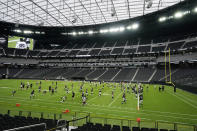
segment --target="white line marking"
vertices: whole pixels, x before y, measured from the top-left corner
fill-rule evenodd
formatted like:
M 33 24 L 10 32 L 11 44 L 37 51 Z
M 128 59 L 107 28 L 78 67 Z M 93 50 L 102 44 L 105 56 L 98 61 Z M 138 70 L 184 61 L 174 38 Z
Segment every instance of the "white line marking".
M 182 114 L 170 112 L 165 112 L 150 110 L 141 110 L 141 111 L 150 113 L 154 113 L 169 114 L 174 115 L 185 116 L 189 116 L 194 117 L 192 116 L 197 116 L 197 115 L 191 114 Z M 16 100 L 16 98 L 21 99 L 17 101 L 26 101 L 29 97 L 26 99 L 25 99 L 21 97 L 18 97 L 14 96 L 16 97 L 9 96 L 7 97 L 3 96 L 5 97 L 0 97 L 0 99 L 7 100 Z M 42 103 L 46 103 L 55 105 L 58 104 L 60 103 L 58 103 L 49 101 L 37 99 L 32 99 L 38 101 Z M 131 108 L 127 108 L 127 110 L 132 111 L 130 110 L 135 111 L 136 111 L 136 108 L 129 107 Z M 104 106 L 105 108 L 116 109 L 118 108 L 116 107 L 112 107 Z M 76 105 L 80 107 L 79 105 L 81 105 L 81 102 L 74 102 L 77 104 L 72 106 L 76 106 Z M 98 107 L 100 107 L 100 105 L 90 104 L 86 104 L 88 105 Z M 63 103 L 69 104 L 73 104 L 73 102 L 67 101 L 66 101 Z M 122 108 L 124 109 L 126 110 L 126 108 Z M 120 110 L 120 107 L 119 108 Z
M 1 88 L 5 88 L 3 89 L 8 88 L 10 87 L 8 87 L 0 87 Z
M 97 95 L 96 97 L 94 97 L 88 100 L 87 102 L 88 102 L 92 101 L 98 97 Z
M 182 94 L 176 92 L 176 94 L 182 97 L 184 97 L 184 99 L 188 99 L 187 100 L 196 104 L 197 104 L 197 101 L 195 101 L 187 97 Z
M 197 115 L 187 114 L 183 114 L 168 112 L 155 111 L 147 110 L 142 110 L 140 111 L 146 112 L 146 113 L 142 113 L 142 114 L 146 114 L 148 111 L 148 113 L 156 113 L 169 114 L 173 115 L 186 116 L 190 116 L 192 117 L 197 116 Z M 23 99 L 21 100 L 17 100 L 20 101 L 26 101 L 26 99 L 19 97 L 13 97 L 9 96 L 11 97 L 0 97 L 0 99 L 7 100 L 16 100 L 16 98 Z M 35 99 L 32 100 L 39 100 L 39 102 L 44 103 L 46 103 L 52 105 L 62 105 L 62 104 L 54 102 L 50 102 L 45 100 Z M 73 107 L 82 107 L 80 106 L 81 104 L 80 102 L 76 102 L 78 104 L 70 106 Z M 106 110 L 110 111 L 108 110 L 114 109 L 118 109 L 115 107 L 111 107 L 105 106 L 103 107 L 109 108 L 111 109 L 106 109 Z M 86 104 L 92 106 L 96 106 L 94 107 L 93 108 L 93 109 L 99 107 L 100 107 L 100 105 L 96 105 L 92 104 L 92 105 L 90 104 Z M 131 109 L 132 111 L 136 111 L 136 109 L 131 107 L 131 108 L 127 109 L 128 110 L 129 110 L 130 113 Z M 67 104 L 73 104 L 73 102 L 67 101 L 64 102 Z M 123 111 L 122 109 L 126 110 L 126 109 L 127 108 L 122 108 L 121 111 L 122 112 L 128 112 L 128 111 Z M 10 99 L 5 99 L 5 98 L 9 98 Z
M 113 100 L 108 106 L 108 107 L 112 107 L 111 106 L 119 97 L 122 93 L 121 91 L 120 93 L 115 100 Z
M 146 113 L 140 112 L 142 113 L 136 112 L 126 111 L 120 110 L 118 111 L 117 109 L 112 111 L 115 112 L 122 112 L 132 114 L 138 114 L 136 113 L 141 114 L 143 114 L 147 116 L 151 115 L 151 116 L 154 114 Z M 193 119 L 190 117 L 191 118 L 180 117 L 165 115 L 159 115 L 154 113 L 155 116 L 159 116 L 169 118 L 177 118 L 181 120 L 182 119 L 197 120 L 197 119 Z M 52 107 L 46 106 L 42 106 L 35 104 L 22 104 L 24 105 L 28 105 L 34 107 L 45 107 L 55 109 L 59 109 L 59 106 L 58 108 L 54 108 L 54 106 Z M 107 109 L 102 108 L 98 110 L 102 111 L 111 111 L 111 109 Z M 84 108 L 91 109 L 89 108 L 95 109 L 99 109 L 96 107 L 97 108 L 93 107 L 83 107 Z M 68 105 L 68 107 L 81 107 L 81 106 Z M 66 108 L 63 106 L 65 105 L 61 104 L 63 107 L 61 108 Z M 11 102 L 7 102 L 7 100 L 6 103 L 10 103 L 13 104 Z M 50 105 L 55 105 L 53 104 L 52 104 L 46 103 Z M 25 100 L 19 100 L 22 101 L 27 101 Z M 5 102 L 5 101 L 0 101 L 1 102 Z M 98 106 L 100 107 L 99 104 Z M 60 105 L 60 103 L 58 104 Z
M 194 105 L 183 99 L 181 97 L 171 93 L 168 91 L 167 90 L 168 93 L 176 97 L 180 100 L 193 107 L 197 109 L 197 106 Z

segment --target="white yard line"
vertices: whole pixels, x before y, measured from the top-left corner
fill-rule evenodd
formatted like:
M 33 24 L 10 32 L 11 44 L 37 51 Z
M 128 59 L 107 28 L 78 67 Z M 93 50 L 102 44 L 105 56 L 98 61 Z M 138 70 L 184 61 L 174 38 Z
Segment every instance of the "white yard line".
M 155 114 L 155 116 L 157 116 L 169 118 L 174 118 L 183 120 L 184 119 L 189 120 L 187 119 L 192 120 L 196 121 L 197 119 L 193 119 L 189 117 L 190 118 L 180 117 L 165 115 L 161 115 Z M 48 106 L 42 106 L 35 104 L 24 104 L 22 105 L 26 105 L 30 107 L 34 107 L 43 108 L 41 107 L 45 108 L 49 108 Z M 54 107 L 50 107 L 50 109 L 48 110 L 52 109 L 50 110 L 57 109 L 61 109 L 62 108 L 62 110 L 66 108 L 65 107 L 57 107 L 59 108 L 52 106 Z M 141 113 L 139 114 L 143 114 L 147 116 L 151 115 L 151 116 L 154 114 L 146 113 Z M 112 110 L 114 111 L 112 112 L 125 112 L 125 111 Z M 133 114 L 137 114 L 137 112 L 126 112 L 128 113 Z M 101 110 L 106 111 L 106 109 L 98 109 Z M 82 107 L 85 108 L 89 109 L 89 107 Z M 0 102 L 4 102 L 6 101 L 0 101 Z M 73 106 L 68 106 L 71 107 L 75 107 Z M 94 114 L 98 114 L 100 113 L 96 113 Z M 5 102 L 7 103 L 9 103 L 9 102 Z M 114 114 L 110 115 L 113 116 L 113 115 Z M 125 116 L 120 116 L 123 117 Z M 129 118 L 128 115 L 127 117 Z M 148 118 L 144 118 L 147 119 L 148 119 Z M 81 111 L 80 109 L 79 111 Z M 148 117 L 150 118 L 152 117 Z
M 197 101 L 195 101 L 189 98 L 182 94 L 176 92 L 176 94 L 182 97 L 184 97 L 184 99 L 188 99 L 187 100 L 196 104 L 197 104 Z
M 197 105 L 196 107 L 194 104 L 192 104 L 189 102 L 181 98 L 181 97 L 169 92 L 170 91 L 167 91 L 168 93 L 176 97 L 180 100 L 193 107 L 197 109 Z
M 108 106 L 108 107 L 112 107 L 111 106 L 119 97 L 122 93 L 121 91 L 120 93 L 115 100 L 113 100 Z
M 0 87 L 1 88 L 3 88 L 6 89 L 10 87 Z
M 151 110 L 140 110 L 143 111 L 141 114 L 154 113 L 158 113 L 175 115 L 182 116 L 190 116 L 188 117 L 192 116 L 191 117 L 197 116 L 197 115 L 189 114 L 183 114 L 168 112 L 157 111 Z M 102 109 L 104 110 L 119 109 L 121 109 L 121 112 L 125 112 L 128 113 L 126 112 L 130 113 L 132 111 L 136 111 L 135 109 L 137 108 L 131 108 L 133 107 L 127 108 L 122 108 L 112 107 L 104 106 L 102 107 L 109 108 L 111 109 Z M 17 100 L 18 101 L 27 101 L 27 100 L 20 97 L 17 97 L 13 96 L 15 97 L 9 96 L 11 97 L 0 97 L 0 99 L 5 100 L 16 100 L 16 97 L 17 98 L 22 100 Z M 57 106 L 58 104 L 62 105 L 62 103 L 51 102 L 49 101 L 38 99 L 33 99 L 31 100 L 36 100 L 36 101 L 40 100 L 38 101 L 42 103 L 47 103 L 49 105 L 55 105 Z M 74 105 L 68 105 L 71 107 L 82 107 L 80 106 L 81 104 L 82 103 L 74 102 L 70 102 L 66 101 L 63 103 L 72 104 Z M 96 108 L 101 107 L 100 105 L 90 104 L 86 104 L 93 107 L 87 107 L 90 108 L 94 108 L 98 109 Z M 123 111 L 126 110 L 128 111 Z M 134 112 L 136 113 L 138 112 Z
M 187 119 L 196 121 L 197 119 L 192 119 L 190 116 L 189 118 L 183 117 L 172 116 L 166 115 L 160 115 L 156 114 L 154 115 L 159 116 L 169 118 L 184 119 L 189 120 Z M 34 107 L 40 107 L 38 108 L 42 107 L 47 108 L 45 107 L 50 108 L 49 107 L 50 106 L 42 106 L 35 104 L 24 104 L 22 105 L 26 105 Z M 117 112 L 124 112 L 132 114 L 137 114 L 137 112 L 126 111 L 122 111 L 121 109 L 121 111 L 115 110 L 112 111 Z M 55 107 L 54 106 L 50 107 L 51 108 L 56 109 L 61 109 L 62 108 L 62 110 L 66 107 L 61 107 L 55 108 L 57 107 L 53 108 Z M 147 116 L 151 115 L 153 114 L 147 113 L 141 113 L 139 114 L 143 114 Z M 102 109 L 104 108 L 98 110 L 108 111 L 112 109 Z M 78 106 L 73 106 L 69 105 L 68 107 L 80 107 Z M 85 108 L 89 109 L 91 107 L 82 107 Z M 9 102 L 5 101 L 7 102 L 5 103 L 11 103 Z M 0 101 L 1 102 L 6 102 L 4 101 Z M 96 109 L 98 108 L 93 108 Z M 94 113 L 97 114 L 99 113 Z M 54 104 L 50 104 L 52 105 Z M 81 111 L 80 109 L 79 111 Z
M 88 100 L 87 102 L 89 102 L 94 100 L 99 96 L 95 96 L 97 97 L 94 97 Z

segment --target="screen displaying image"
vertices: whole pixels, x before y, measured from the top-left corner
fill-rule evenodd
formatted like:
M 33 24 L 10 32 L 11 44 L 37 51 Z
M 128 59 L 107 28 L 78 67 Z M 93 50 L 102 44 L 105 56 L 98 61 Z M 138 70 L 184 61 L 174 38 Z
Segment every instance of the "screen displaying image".
M 8 41 L 8 48 L 12 48 L 23 49 L 28 49 L 33 50 L 33 42 L 34 44 L 33 39 L 29 38 L 14 36 L 9 36 Z

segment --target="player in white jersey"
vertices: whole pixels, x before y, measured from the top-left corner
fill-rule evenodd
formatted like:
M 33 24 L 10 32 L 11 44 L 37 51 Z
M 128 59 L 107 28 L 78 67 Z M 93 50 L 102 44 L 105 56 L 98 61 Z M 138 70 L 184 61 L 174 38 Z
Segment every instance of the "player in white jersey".
M 20 39 L 21 40 L 16 43 L 16 48 L 21 49 L 27 49 L 27 45 L 25 41 L 24 43 L 24 41 L 21 37 Z
M 26 42 L 28 48 L 30 48 L 30 38 L 26 38 L 25 42 Z

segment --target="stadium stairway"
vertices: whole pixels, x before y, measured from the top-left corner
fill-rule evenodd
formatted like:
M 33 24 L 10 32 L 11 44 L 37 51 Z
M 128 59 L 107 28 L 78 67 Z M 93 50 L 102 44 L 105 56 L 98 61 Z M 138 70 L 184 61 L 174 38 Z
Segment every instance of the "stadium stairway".
M 87 77 L 89 80 L 96 80 L 104 74 L 107 70 L 105 69 L 96 69 L 96 70 L 89 74 Z
M 155 69 L 155 70 L 148 80 L 148 82 L 150 82 L 156 73 L 157 71 L 157 69 Z
M 118 73 L 114 75 L 110 81 L 113 81 L 114 79 L 122 70 L 121 69 L 117 72 Z

